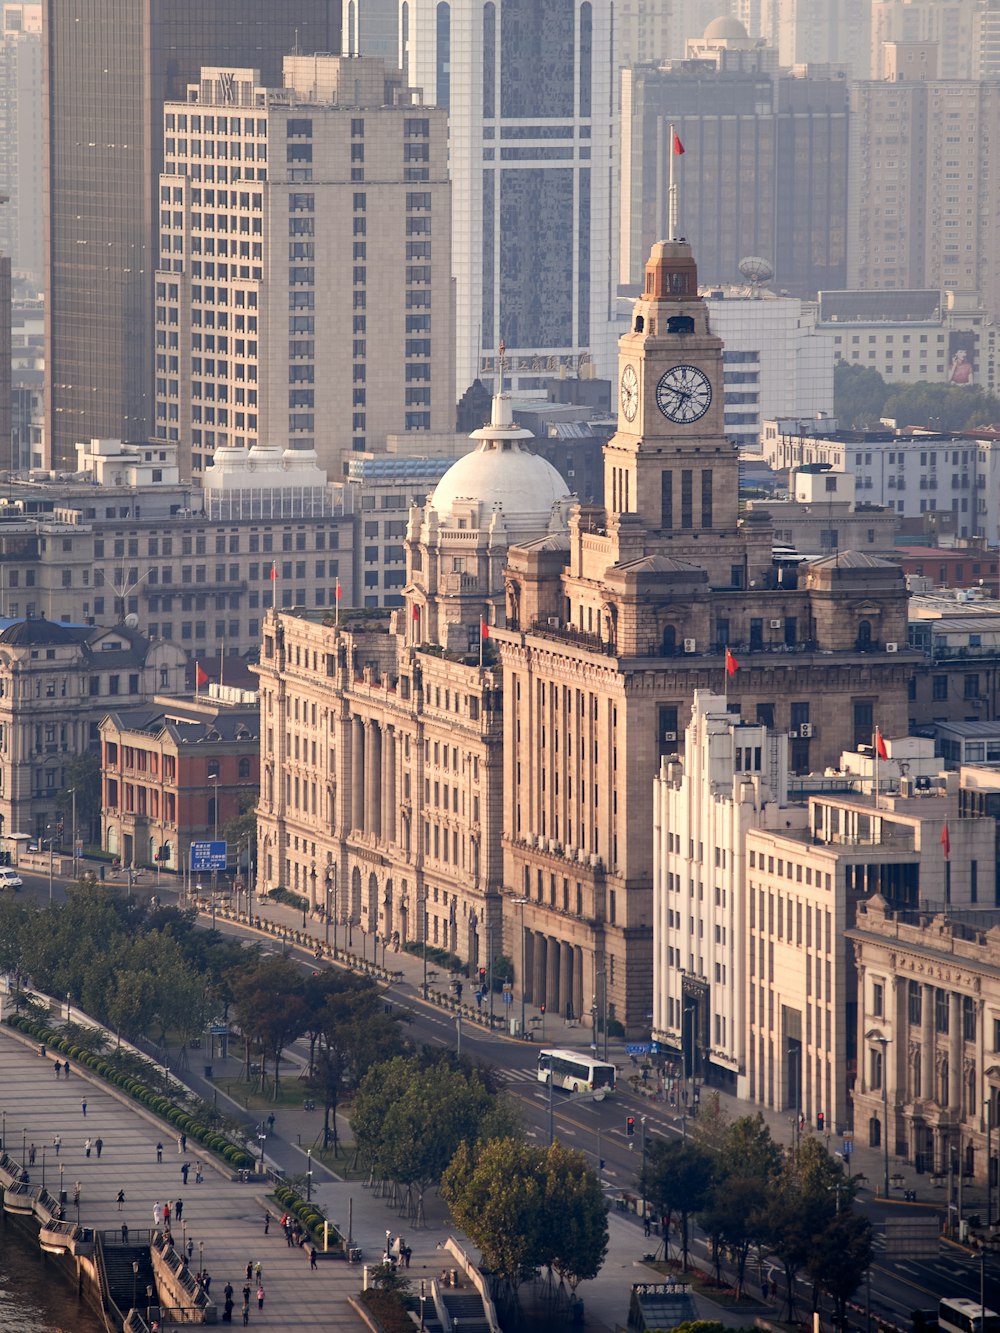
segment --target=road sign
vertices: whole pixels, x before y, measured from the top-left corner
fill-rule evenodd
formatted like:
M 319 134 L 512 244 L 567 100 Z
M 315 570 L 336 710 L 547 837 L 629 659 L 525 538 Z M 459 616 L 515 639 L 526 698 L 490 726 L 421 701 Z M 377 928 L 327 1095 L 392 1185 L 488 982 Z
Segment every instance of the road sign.
M 626 1044 L 625 1051 L 626 1055 L 648 1055 L 651 1051 L 651 1044 L 647 1042 L 645 1043 L 632 1043 Z
M 190 846 L 190 868 L 192 872 L 225 870 L 227 863 L 227 841 L 206 841 L 204 842 L 192 842 Z
M 502 996 L 504 1004 L 509 1005 L 513 1004 L 513 995 L 510 990 L 505 990 Z
M 208 1035 L 219 1036 L 223 1036 L 227 1034 L 228 1030 L 228 1026 L 225 1024 L 210 1024 L 207 1029 Z

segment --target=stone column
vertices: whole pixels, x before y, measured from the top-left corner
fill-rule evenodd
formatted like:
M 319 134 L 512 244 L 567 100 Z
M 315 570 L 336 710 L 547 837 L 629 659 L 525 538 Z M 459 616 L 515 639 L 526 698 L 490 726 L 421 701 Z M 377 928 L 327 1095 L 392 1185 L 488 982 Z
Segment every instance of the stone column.
M 547 974 L 546 979 L 545 1002 L 549 1012 L 558 1013 L 560 1004 L 561 946 L 560 942 L 550 936 L 547 941 Z
M 377 838 L 381 835 L 381 793 L 380 789 L 381 765 L 381 733 L 377 723 L 370 721 L 365 726 L 366 749 L 365 756 L 365 830 Z
M 365 771 L 364 738 L 364 727 L 360 717 L 354 716 L 351 722 L 350 738 L 351 748 L 351 828 L 358 831 L 364 827 L 364 781 Z
M 953 992 L 949 994 L 949 1052 L 948 1107 L 954 1114 L 960 1114 L 963 1099 L 962 1092 L 963 1068 L 963 1029 L 962 996 Z
M 579 1020 L 583 1016 L 584 1010 L 583 961 L 583 949 L 579 946 L 573 946 L 573 1005 L 575 1018 Z
M 532 932 L 525 927 L 522 926 L 520 942 L 523 953 L 519 951 L 515 965 L 521 967 L 520 985 L 526 1002 L 532 1002 L 534 993 L 532 982 L 534 966 L 534 937 Z
M 924 984 L 922 990 L 921 1033 L 922 1042 L 920 1098 L 924 1101 L 935 1100 L 935 1068 L 936 1064 L 935 1035 L 935 989 L 932 985 Z
M 559 990 L 558 1013 L 561 1018 L 566 1018 L 569 1007 L 573 1006 L 573 1012 L 575 1017 L 575 1008 L 573 1000 L 573 946 L 564 941 L 560 946 Z
M 534 941 L 531 997 L 533 1004 L 538 1005 L 546 1002 L 547 941 L 544 935 L 534 932 Z
M 388 843 L 396 843 L 396 816 L 397 804 L 396 781 L 396 730 L 391 726 L 386 728 L 384 742 L 383 769 L 383 811 L 382 828 L 383 840 Z

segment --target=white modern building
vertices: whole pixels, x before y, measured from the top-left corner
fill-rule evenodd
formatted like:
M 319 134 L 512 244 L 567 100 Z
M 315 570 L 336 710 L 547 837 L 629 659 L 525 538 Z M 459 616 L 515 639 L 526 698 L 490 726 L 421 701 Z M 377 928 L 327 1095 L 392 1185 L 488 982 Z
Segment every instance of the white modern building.
M 381 58 L 392 68 L 398 61 L 400 0 L 346 0 L 342 7 L 342 19 L 341 54 L 354 57 L 359 55 Z
M 808 416 L 833 412 L 834 352 L 828 340 L 816 333 L 814 309 L 799 299 L 761 291 L 748 296 L 746 288 L 702 288 L 707 301 L 711 330 L 725 343 L 724 366 L 725 432 L 743 448 L 755 450 L 760 446 L 763 421 L 774 416 Z
M 42 8 L 40 0 L 13 0 L 0 6 L 0 181 L 0 192 L 10 200 L 0 208 L 0 250 L 11 256 L 13 277 L 24 279 L 34 289 L 41 287 L 43 263 L 42 243 L 43 163 L 42 132 L 43 86 Z
M 858 500 L 893 509 L 899 517 L 912 518 L 927 514 L 951 514 L 956 539 L 980 537 L 993 544 L 1000 540 L 1000 438 L 944 435 L 929 433 L 898 433 L 894 431 L 840 431 L 834 418 L 823 420 L 778 420 L 765 422 L 762 439 L 764 459 L 770 468 L 780 471 L 809 464 L 827 464 L 836 472 L 853 472 Z
M 534 387 L 561 370 L 609 376 L 614 366 L 618 315 L 613 264 L 617 253 L 618 55 L 614 41 L 614 6 L 582 0 L 500 0 L 484 5 L 478 0 L 408 0 L 401 8 L 401 58 L 405 82 L 421 91 L 425 107 L 435 106 L 449 113 L 457 345 L 456 392 L 459 397 L 477 377 L 496 386 L 502 344 L 508 383 L 517 388 Z
M 448 429 L 454 421 L 451 256 L 446 114 L 412 104 L 397 72 L 372 57 L 288 56 L 284 66 L 284 88 L 263 88 L 254 69 L 206 68 L 185 102 L 167 103 L 164 110 L 164 171 L 160 183 L 161 255 L 156 281 L 156 438 L 179 443 L 182 475 L 201 476 L 219 448 L 290 448 L 314 453 L 331 479 L 344 477 L 351 454 L 382 450 L 389 432 L 420 434 Z
M 789 547 L 802 556 L 820 557 L 839 551 L 892 552 L 898 522 L 894 510 L 874 504 L 857 502 L 855 477 L 850 472 L 836 472 L 821 464 L 792 470 L 787 499 L 749 500 L 748 510 L 766 515 L 773 526 L 775 544 Z

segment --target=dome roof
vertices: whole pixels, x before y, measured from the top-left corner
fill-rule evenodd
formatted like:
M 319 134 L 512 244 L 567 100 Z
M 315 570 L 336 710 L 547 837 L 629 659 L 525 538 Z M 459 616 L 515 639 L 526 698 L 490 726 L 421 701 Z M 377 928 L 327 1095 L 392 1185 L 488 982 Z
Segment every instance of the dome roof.
M 41 617 L 32 617 L 9 626 L 0 636 L 0 643 L 13 646 L 48 646 L 63 645 L 78 642 L 80 635 L 58 623 L 49 621 Z
M 712 21 L 706 28 L 704 34 L 704 40 L 748 40 L 748 31 L 741 21 L 731 16 L 720 16 Z
M 494 398 L 491 424 L 473 433 L 472 438 L 480 440 L 479 446 L 452 465 L 442 477 L 432 495 L 429 507 L 442 519 L 449 515 L 458 501 L 480 502 L 487 510 L 501 508 L 508 519 L 518 520 L 518 526 L 537 523 L 540 531 L 546 531 L 554 505 L 571 497 L 569 489 L 559 472 L 544 458 L 529 451 L 522 443 L 532 435 L 515 424 L 509 398 L 503 394 Z

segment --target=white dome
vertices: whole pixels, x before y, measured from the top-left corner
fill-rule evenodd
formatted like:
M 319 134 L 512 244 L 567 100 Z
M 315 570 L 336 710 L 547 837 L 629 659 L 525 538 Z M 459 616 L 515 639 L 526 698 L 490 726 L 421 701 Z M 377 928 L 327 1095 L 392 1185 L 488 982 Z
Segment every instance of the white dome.
M 539 536 L 547 531 L 554 506 L 570 497 L 569 489 L 559 472 L 544 458 L 527 450 L 522 441 L 532 436 L 514 423 L 509 397 L 499 395 L 493 400 L 492 423 L 473 434 L 481 441 L 479 447 L 457 461 L 441 478 L 430 500 L 429 508 L 442 520 L 451 514 L 458 501 L 480 502 L 486 512 L 499 507 L 508 521 L 520 528 L 537 526 Z
M 715 19 L 706 27 L 703 40 L 729 40 L 748 41 L 748 30 L 741 21 L 731 16 L 722 16 Z

